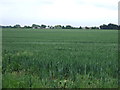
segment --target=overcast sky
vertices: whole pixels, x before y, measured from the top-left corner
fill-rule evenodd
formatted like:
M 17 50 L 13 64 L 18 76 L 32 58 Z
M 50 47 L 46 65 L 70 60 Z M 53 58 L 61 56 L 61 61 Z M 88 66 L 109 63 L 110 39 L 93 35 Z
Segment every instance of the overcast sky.
M 24 25 L 32 25 L 33 23 L 41 25 L 41 24 L 52 25 L 59 25 L 57 24 L 63 25 L 82 26 L 98 26 L 102 24 L 114 23 L 117 24 L 118 22 L 118 1 L 120 0 L 0 0 L 0 16 L 1 20 L 0 24 L 3 25 L 12 25 L 19 24 L 23 26 Z

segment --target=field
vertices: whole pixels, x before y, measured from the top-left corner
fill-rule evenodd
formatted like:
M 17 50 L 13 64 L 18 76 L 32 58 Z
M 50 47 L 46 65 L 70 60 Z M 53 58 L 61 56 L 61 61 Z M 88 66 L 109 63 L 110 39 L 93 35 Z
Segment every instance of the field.
M 116 30 L 78 30 L 72 29 L 74 30 L 65 29 L 67 30 L 59 29 L 3 29 L 3 39 L 2 58 L 2 62 L 3 88 L 117 88 L 118 86 L 118 31 Z

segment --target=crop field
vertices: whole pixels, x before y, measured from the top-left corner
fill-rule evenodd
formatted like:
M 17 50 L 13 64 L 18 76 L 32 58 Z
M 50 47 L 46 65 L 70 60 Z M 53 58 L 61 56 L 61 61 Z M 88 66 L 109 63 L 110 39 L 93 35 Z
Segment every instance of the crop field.
M 2 54 L 2 83 L 3 88 L 117 88 L 118 86 L 118 31 L 116 30 L 86 30 L 78 29 L 80 30 L 74 29 L 39 29 L 3 29 Z

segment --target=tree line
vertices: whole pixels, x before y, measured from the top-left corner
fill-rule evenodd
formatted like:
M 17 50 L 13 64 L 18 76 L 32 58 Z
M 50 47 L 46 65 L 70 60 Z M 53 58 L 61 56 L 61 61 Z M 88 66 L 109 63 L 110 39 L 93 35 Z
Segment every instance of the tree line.
M 84 27 L 79 26 L 81 27 L 74 27 L 70 25 L 63 26 L 61 25 L 57 25 L 53 26 L 47 25 L 49 26 L 42 24 L 43 25 L 32 24 L 32 26 L 26 26 L 26 25 L 22 27 L 21 25 L 17 24 L 13 26 L 4 26 L 0 25 L 0 28 L 27 28 L 40 29 L 109 29 L 120 30 L 120 25 L 116 25 L 116 24 L 109 23 L 108 25 L 104 24 L 99 26 L 100 27 L 93 26 L 95 27 L 86 27 L 88 26 Z

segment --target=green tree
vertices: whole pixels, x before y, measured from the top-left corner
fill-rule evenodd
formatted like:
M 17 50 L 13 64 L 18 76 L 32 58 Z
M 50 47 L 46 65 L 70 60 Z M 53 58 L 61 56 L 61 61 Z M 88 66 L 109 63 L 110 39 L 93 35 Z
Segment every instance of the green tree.
M 66 29 L 72 29 L 74 28 L 70 25 L 66 25 Z
M 14 28 L 18 28 L 22 27 L 18 24 L 17 24 L 13 26 Z
M 25 24 L 24 28 L 32 28 L 30 26 L 26 26 Z
M 62 26 L 60 25 L 55 25 L 54 28 L 57 29 L 62 29 Z
M 81 25 L 79 28 L 80 29 L 82 29 Z
M 85 29 L 90 29 L 90 28 L 86 26 Z
M 99 29 L 99 27 L 91 27 L 91 29 Z
M 36 29 L 41 27 L 39 26 L 41 25 L 32 24 L 32 28 Z
M 42 28 L 46 28 L 47 26 L 42 24 L 40 27 Z

